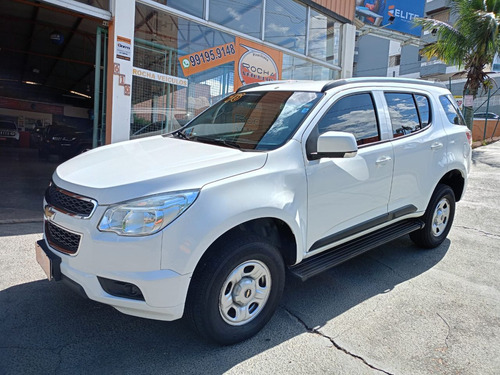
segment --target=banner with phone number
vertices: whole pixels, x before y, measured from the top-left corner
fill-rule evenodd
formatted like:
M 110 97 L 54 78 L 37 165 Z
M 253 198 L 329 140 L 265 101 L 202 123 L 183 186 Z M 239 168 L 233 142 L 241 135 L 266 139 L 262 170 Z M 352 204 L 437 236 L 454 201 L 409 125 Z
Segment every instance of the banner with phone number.
M 185 77 L 230 62 L 235 61 L 236 53 L 235 42 L 225 44 L 213 47 L 187 55 L 179 57 L 179 61 Z

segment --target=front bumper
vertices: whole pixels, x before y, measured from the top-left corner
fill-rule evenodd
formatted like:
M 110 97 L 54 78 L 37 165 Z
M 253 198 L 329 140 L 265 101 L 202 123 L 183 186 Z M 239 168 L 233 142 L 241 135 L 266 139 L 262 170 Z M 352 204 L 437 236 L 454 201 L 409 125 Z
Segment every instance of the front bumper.
M 144 272 L 115 272 L 102 276 L 82 271 L 70 266 L 67 261 L 70 257 L 52 250 L 47 244 L 45 240 L 41 240 L 36 243 L 39 247 L 38 252 L 42 251 L 50 261 L 50 266 L 41 266 L 47 274 L 49 280 L 62 281 L 83 296 L 95 301 L 110 305 L 125 314 L 151 319 L 171 321 L 181 318 L 183 314 L 185 298 L 190 280 L 190 275 L 180 275 L 170 270 L 159 270 Z M 107 280 L 114 280 L 121 284 L 128 284 L 137 286 L 145 297 L 141 300 L 130 298 L 126 298 L 110 294 L 104 290 L 102 282 L 103 277 Z M 37 260 L 41 264 L 37 253 Z

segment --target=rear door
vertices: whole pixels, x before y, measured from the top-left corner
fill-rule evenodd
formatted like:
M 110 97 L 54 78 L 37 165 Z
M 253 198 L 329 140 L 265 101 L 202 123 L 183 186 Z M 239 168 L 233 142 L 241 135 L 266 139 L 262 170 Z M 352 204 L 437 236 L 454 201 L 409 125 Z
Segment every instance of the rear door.
M 394 172 L 392 188 L 389 204 L 389 211 L 406 209 L 408 213 L 425 210 L 431 195 L 438 181 L 447 172 L 446 151 L 446 134 L 440 120 L 436 115 L 438 108 L 433 108 L 430 94 L 423 92 L 413 92 L 385 91 L 384 94 L 393 131 L 394 163 Z

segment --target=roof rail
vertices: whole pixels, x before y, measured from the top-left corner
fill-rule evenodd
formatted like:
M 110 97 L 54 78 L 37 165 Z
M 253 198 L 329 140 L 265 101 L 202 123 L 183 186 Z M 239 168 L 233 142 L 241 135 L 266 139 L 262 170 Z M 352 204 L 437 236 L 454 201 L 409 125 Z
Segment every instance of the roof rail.
M 262 86 L 270 84 L 277 84 L 275 83 L 287 82 L 283 80 L 278 80 L 276 81 L 267 81 L 257 82 L 249 84 L 242 86 L 235 91 L 238 92 L 248 89 L 255 87 Z
M 312 81 L 310 80 L 297 80 L 291 79 L 289 80 L 281 80 L 267 81 L 257 82 L 242 86 L 236 90 L 236 92 L 260 86 L 263 86 L 273 84 L 288 83 L 306 81 Z
M 324 85 L 321 91 L 322 92 L 351 83 L 391 83 L 412 84 L 416 84 L 436 87 L 447 88 L 444 84 L 440 82 L 433 82 L 424 80 L 407 78 L 376 77 L 359 77 L 355 78 L 351 78 L 335 80 L 328 83 Z

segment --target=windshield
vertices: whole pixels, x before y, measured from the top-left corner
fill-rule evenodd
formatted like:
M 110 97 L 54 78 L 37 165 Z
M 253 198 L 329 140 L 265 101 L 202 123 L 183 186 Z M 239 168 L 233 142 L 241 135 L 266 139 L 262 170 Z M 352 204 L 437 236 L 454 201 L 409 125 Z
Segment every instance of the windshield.
M 0 121 L 0 129 L 11 130 L 17 130 L 17 129 L 16 125 L 12 122 L 4 121 Z
M 244 150 L 272 150 L 279 147 L 288 141 L 297 129 L 310 110 L 321 97 L 321 93 L 309 92 L 296 92 L 274 91 L 272 92 L 265 92 L 235 93 L 210 108 L 183 128 L 177 134 L 187 139 L 209 143 L 219 144 L 230 147 L 234 147 Z

